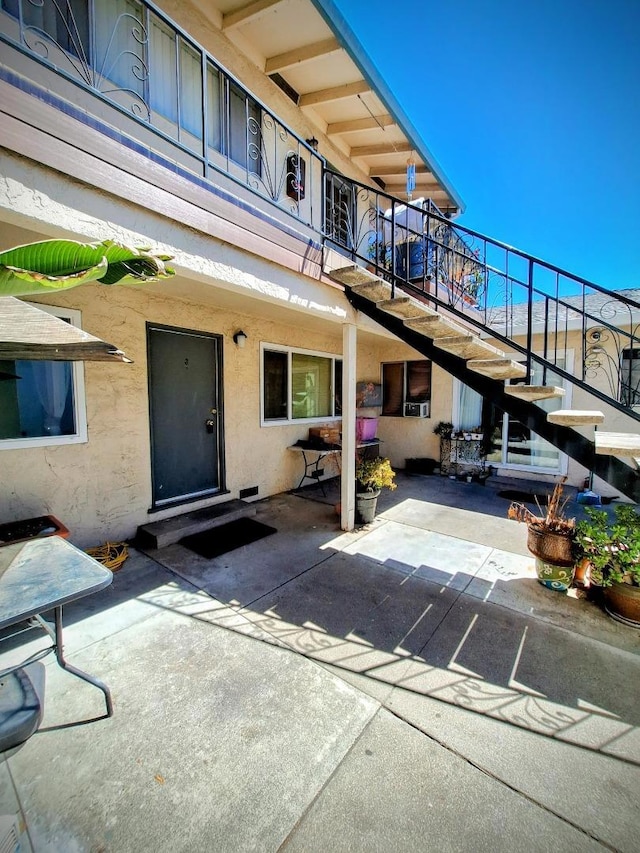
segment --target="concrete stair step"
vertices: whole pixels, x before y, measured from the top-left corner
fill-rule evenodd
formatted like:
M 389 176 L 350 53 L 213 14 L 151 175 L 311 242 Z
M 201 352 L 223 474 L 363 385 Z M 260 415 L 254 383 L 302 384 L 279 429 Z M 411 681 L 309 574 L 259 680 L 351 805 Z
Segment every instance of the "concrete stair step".
M 502 358 L 494 359 L 471 359 L 467 361 L 467 367 L 471 370 L 489 378 L 504 380 L 512 378 L 520 378 L 526 375 L 526 368 L 520 363 L 510 359 Z
M 596 425 L 604 422 L 604 414 L 599 411 L 573 410 L 556 410 L 547 414 L 547 421 L 554 424 L 570 426 L 579 425 Z
M 470 334 L 466 334 L 449 337 L 444 337 L 434 340 L 435 346 L 461 358 L 466 359 L 477 359 L 488 356 L 493 358 L 500 357 L 506 358 L 505 354 L 495 347 L 485 342 L 477 336 Z
M 454 336 L 467 336 L 469 332 L 465 328 L 448 319 L 442 315 L 427 309 L 430 313 L 415 319 L 407 319 L 403 322 L 406 327 L 431 339 L 444 338 Z
M 391 297 L 391 285 L 379 278 L 375 278 L 375 280 L 352 286 L 351 291 L 377 304 L 381 301 L 388 301 Z
M 165 547 L 178 541 L 186 536 L 228 523 L 242 517 L 256 516 L 256 507 L 250 503 L 238 499 L 234 499 L 223 503 L 159 521 L 139 526 L 136 535 L 136 545 L 142 549 L 155 549 Z
M 386 299 L 377 303 L 377 307 L 381 310 L 392 315 L 402 319 L 416 319 L 428 315 L 435 315 L 435 311 L 420 301 L 407 296 L 408 297 L 396 297 L 392 299 Z
M 524 385 L 505 386 L 505 393 L 510 395 L 527 401 L 534 402 L 544 399 L 563 397 L 566 394 L 563 388 L 556 386 Z
M 351 265 L 331 270 L 328 274 L 330 278 L 346 286 L 350 287 L 380 281 L 379 277 L 375 274 L 358 265 Z
M 640 435 L 627 433 L 613 433 L 596 431 L 595 436 L 595 450 L 596 454 L 627 457 L 640 458 Z
M 376 303 L 389 300 L 392 294 L 391 285 L 375 274 L 358 265 L 353 265 L 331 271 L 329 275 L 332 279 L 350 288 L 354 293 Z

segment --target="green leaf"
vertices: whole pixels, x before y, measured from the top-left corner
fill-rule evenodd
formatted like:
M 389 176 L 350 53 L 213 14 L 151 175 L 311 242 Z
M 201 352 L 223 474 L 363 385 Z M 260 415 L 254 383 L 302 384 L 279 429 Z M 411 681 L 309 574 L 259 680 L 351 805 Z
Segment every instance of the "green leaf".
M 166 256 L 155 255 L 144 249 L 134 248 L 110 241 L 104 241 L 103 246 L 109 265 L 107 272 L 100 280 L 102 284 L 113 284 L 130 282 L 139 283 L 170 277 L 175 274 L 173 270 L 165 267 L 164 259 L 170 259 Z
M 138 283 L 171 277 L 175 274 L 174 270 L 165 266 L 164 261 L 169 260 L 170 256 L 153 254 L 147 249 L 134 248 L 109 240 L 98 243 L 84 243 L 68 240 L 48 240 L 16 247 L 0 253 L 0 295 L 18 296 L 42 293 L 71 288 L 92 281 L 110 284 L 129 282 Z

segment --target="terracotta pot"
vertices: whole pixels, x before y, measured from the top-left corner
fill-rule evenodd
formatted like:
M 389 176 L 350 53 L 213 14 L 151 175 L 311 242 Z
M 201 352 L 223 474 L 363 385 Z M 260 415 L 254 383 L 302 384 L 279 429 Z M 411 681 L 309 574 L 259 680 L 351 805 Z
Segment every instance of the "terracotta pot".
M 541 530 L 531 525 L 528 528 L 528 536 L 527 545 L 532 554 L 545 562 L 561 566 L 573 566 L 572 544 L 573 538 L 569 535 Z
M 625 583 L 614 582 L 610 586 L 604 587 L 604 603 L 606 611 L 614 618 L 632 627 L 640 627 L 640 587 Z
M 575 566 L 574 579 L 575 585 L 585 588 L 590 587 L 591 564 L 588 558 L 585 557 L 577 562 Z

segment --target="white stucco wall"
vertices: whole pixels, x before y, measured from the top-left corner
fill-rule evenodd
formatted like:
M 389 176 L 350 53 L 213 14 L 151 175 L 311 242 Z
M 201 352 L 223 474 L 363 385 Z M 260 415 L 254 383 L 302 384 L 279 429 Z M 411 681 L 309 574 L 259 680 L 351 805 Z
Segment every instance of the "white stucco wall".
M 253 315 L 172 298 L 169 285 L 166 296 L 148 293 L 144 288 L 110 288 L 90 284 L 46 301 L 80 310 L 86 330 L 99 330 L 102 337 L 121 346 L 134 364 L 85 363 L 88 440 L 87 444 L 0 451 L 2 486 L 0 497 L 0 517 L 9 520 L 48 513 L 58 516 L 72 531 L 72 539 L 83 546 L 98 541 L 132 536 L 138 524 L 147 522 L 151 499 L 151 481 L 146 348 L 146 321 L 223 335 L 224 391 L 224 415 L 227 485 L 232 498 L 243 488 L 257 486 L 261 497 L 294 487 L 299 476 L 300 457 L 285 450 L 287 445 L 307 436 L 308 424 L 260 428 L 260 340 L 339 354 L 342 348 L 340 324 L 323 333 L 305 328 L 303 324 L 263 320 Z M 241 326 L 249 338 L 243 350 L 234 345 L 232 335 Z M 176 508 L 158 515 L 176 514 Z

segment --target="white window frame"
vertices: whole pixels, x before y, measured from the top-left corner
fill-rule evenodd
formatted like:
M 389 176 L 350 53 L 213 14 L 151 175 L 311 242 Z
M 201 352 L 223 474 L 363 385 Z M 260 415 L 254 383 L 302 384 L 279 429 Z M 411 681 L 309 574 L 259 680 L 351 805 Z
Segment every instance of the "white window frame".
M 332 382 L 335 382 L 335 361 L 343 361 L 342 354 L 329 353 L 301 348 L 261 342 L 260 347 L 260 423 L 261 427 L 285 426 L 304 424 L 341 422 L 342 414 L 305 418 L 292 418 L 291 386 L 292 376 L 292 357 L 294 353 L 304 355 L 315 356 L 332 360 Z M 287 416 L 279 419 L 264 419 L 264 355 L 265 351 L 287 353 Z M 332 388 L 331 396 L 334 401 L 336 388 Z
M 0 439 L 0 451 L 50 446 L 54 446 L 87 443 L 88 439 L 87 429 L 85 388 L 84 375 L 84 363 L 80 361 L 75 361 L 71 363 L 72 372 L 74 407 L 74 419 L 76 426 L 76 431 L 73 435 L 55 436 L 45 436 L 9 439 Z M 80 310 L 70 309 L 36 303 L 29 303 L 38 309 L 57 317 L 68 321 L 75 327 L 82 328 Z

